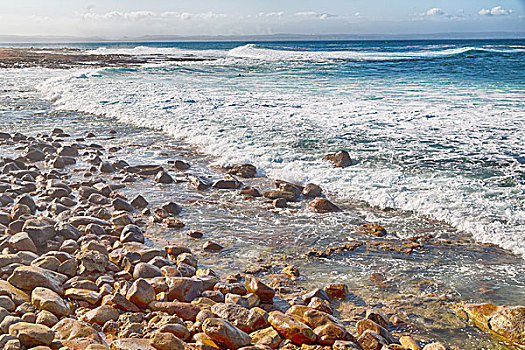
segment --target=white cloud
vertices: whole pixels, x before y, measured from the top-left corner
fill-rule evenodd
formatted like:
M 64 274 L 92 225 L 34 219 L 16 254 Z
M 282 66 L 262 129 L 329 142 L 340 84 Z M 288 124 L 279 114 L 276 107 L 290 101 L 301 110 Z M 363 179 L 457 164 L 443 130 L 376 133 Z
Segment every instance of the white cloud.
M 496 6 L 491 9 L 487 9 L 483 8 L 477 13 L 482 16 L 507 16 L 513 13 L 513 9 L 506 9 L 501 6 Z
M 442 16 L 446 15 L 446 13 L 442 8 L 438 8 L 436 7 L 430 9 L 424 13 L 427 16 Z

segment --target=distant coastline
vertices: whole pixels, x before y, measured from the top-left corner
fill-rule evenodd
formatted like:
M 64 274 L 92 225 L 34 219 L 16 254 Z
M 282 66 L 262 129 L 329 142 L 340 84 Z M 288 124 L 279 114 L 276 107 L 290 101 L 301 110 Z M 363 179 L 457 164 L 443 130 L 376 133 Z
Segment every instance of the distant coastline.
M 465 40 L 488 39 L 525 39 L 525 31 L 523 32 L 461 32 L 439 33 L 413 34 L 325 34 L 321 35 L 287 34 L 257 35 L 248 35 L 190 36 L 164 35 L 148 35 L 140 37 L 117 37 L 113 38 L 103 37 L 89 37 L 46 35 L 34 35 L 29 36 L 17 35 L 4 35 L 0 34 L 0 43 L 79 43 L 102 42 L 181 42 L 204 41 L 218 42 L 223 41 L 345 41 L 362 40 L 366 41 L 383 40 Z

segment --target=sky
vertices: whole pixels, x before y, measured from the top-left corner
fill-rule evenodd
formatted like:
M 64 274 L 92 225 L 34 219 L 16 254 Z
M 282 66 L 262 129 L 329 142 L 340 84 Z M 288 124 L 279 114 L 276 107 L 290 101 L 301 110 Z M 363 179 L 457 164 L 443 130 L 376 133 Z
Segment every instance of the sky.
M 84 37 L 102 37 L 106 38 L 137 37 L 148 35 L 257 35 L 280 34 L 418 34 L 456 32 L 525 32 L 525 0 L 321 0 L 125 0 L 0 0 L 0 35 L 62 35 Z

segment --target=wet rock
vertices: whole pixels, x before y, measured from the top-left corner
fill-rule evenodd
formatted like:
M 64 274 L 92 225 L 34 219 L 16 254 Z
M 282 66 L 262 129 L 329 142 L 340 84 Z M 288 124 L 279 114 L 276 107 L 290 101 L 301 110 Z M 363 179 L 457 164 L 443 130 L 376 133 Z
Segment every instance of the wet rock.
M 333 312 L 332 308 L 331 307 L 330 302 L 321 298 L 315 297 L 313 297 L 308 304 L 309 308 L 325 312 L 325 313 L 332 314 Z
M 194 175 L 188 175 L 187 178 L 191 186 L 200 191 L 206 190 L 207 188 L 211 187 L 211 183 L 208 181 L 198 176 Z
M 203 233 L 199 231 L 193 230 L 188 230 L 190 231 L 186 231 L 186 233 L 189 237 L 196 238 L 201 238 L 203 237 Z
M 79 155 L 78 151 L 75 147 L 69 146 L 68 147 L 67 145 L 62 147 L 57 150 L 57 155 L 62 156 L 72 157 L 76 157 Z
M 55 315 L 59 318 L 70 314 L 70 310 L 68 306 L 64 301 L 58 294 L 51 290 L 46 288 L 38 287 L 32 291 L 31 297 L 31 301 L 32 305 L 36 308 L 40 310 L 45 310 Z
M 211 241 L 208 241 L 203 244 L 203 250 L 207 252 L 218 252 L 222 250 L 223 248 L 222 246 L 218 244 Z
M 242 185 L 241 182 L 236 179 L 232 177 L 227 177 L 224 179 L 216 181 L 213 185 L 213 188 L 218 189 L 236 189 L 240 187 Z
M 45 159 L 45 153 L 39 150 L 32 150 L 27 153 L 26 152 L 25 158 L 30 161 L 32 162 L 36 162 L 41 161 Z
M 41 345 L 46 346 L 50 345 L 54 338 L 54 332 L 47 326 L 23 322 L 20 322 L 9 327 L 9 333 L 14 336 L 18 338 L 22 346 L 29 348 L 39 346 Z
M 160 207 L 164 210 L 169 214 L 174 216 L 180 214 L 181 210 L 182 211 L 181 207 L 177 204 L 173 202 L 169 202 L 165 203 Z
M 131 205 L 137 209 L 143 209 L 147 207 L 149 203 L 148 203 L 142 195 L 138 195 L 131 201 Z
M 67 276 L 48 270 L 37 267 L 29 266 L 22 266 L 15 269 L 13 273 L 9 278 L 8 281 L 11 285 L 23 290 L 32 290 L 38 287 L 47 288 L 61 295 L 63 294 L 62 284 L 67 280 Z
M 309 203 L 309 206 L 312 207 L 314 211 L 318 213 L 337 212 L 341 211 L 341 209 L 337 206 L 328 200 L 323 198 L 319 198 L 314 200 Z
M 170 184 L 174 182 L 173 178 L 165 171 L 159 171 L 155 177 L 155 182 L 163 184 Z
M 236 327 L 228 321 L 218 318 L 208 318 L 203 322 L 202 327 L 204 333 L 214 341 L 225 346 L 227 348 L 236 350 L 251 343 L 251 339 L 250 336 Z
M 383 227 L 376 223 L 369 223 L 358 227 L 358 230 L 366 234 L 373 235 L 379 237 L 381 237 L 386 236 L 387 232 Z
M 102 173 L 113 173 L 115 170 L 113 166 L 110 162 L 106 161 L 102 161 L 104 162 L 100 163 L 99 170 Z
M 369 330 L 378 334 L 388 342 L 386 343 L 393 343 L 394 341 L 391 334 L 388 331 L 388 330 L 369 319 L 363 319 L 359 321 L 358 321 L 356 325 L 356 331 L 359 336 L 361 336 L 365 331 Z
M 248 186 L 249 187 L 244 187 L 239 193 L 242 195 L 253 197 L 260 197 L 262 196 L 260 192 L 256 189 L 252 187 Z
M 249 332 L 268 327 L 267 313 L 262 309 L 255 307 L 251 309 L 248 309 L 238 305 L 232 304 L 217 303 L 209 309 L 217 316 L 228 321 L 240 329 L 245 332 Z
M 322 195 L 322 188 L 317 185 L 310 183 L 304 187 L 304 188 L 302 192 L 303 195 L 309 197 L 313 198 L 318 197 Z
M 377 324 L 386 329 L 388 328 L 389 324 L 388 318 L 387 318 L 385 314 L 378 309 L 368 309 L 366 312 L 365 318 L 373 321 Z
M 377 333 L 369 330 L 367 330 L 362 334 L 361 334 L 357 340 L 358 344 L 360 345 L 363 350 L 381 350 L 383 346 L 388 345 L 387 341 Z
M 230 175 L 239 176 L 245 178 L 254 178 L 257 172 L 257 168 L 254 165 L 250 164 L 239 164 L 241 165 L 236 165 L 230 166 L 225 168 Z
M 111 205 L 112 205 L 115 210 L 120 211 L 132 212 L 134 211 L 134 207 L 130 203 L 126 201 L 121 198 L 117 198 L 113 200 Z
M 348 290 L 348 286 L 345 284 L 330 284 L 326 286 L 325 285 L 324 290 L 330 299 L 345 299 L 347 296 L 349 292 Z
M 263 193 L 264 198 L 265 197 L 273 200 L 278 199 L 283 199 L 287 201 L 296 201 L 298 198 L 298 194 L 293 192 L 288 191 L 276 190 L 271 190 Z
M 120 240 L 122 243 L 133 242 L 144 243 L 145 239 L 141 228 L 135 225 L 130 224 L 130 225 L 125 226 L 120 236 Z
M 184 343 L 174 335 L 170 333 L 160 332 L 156 332 L 150 342 L 153 347 L 158 350 L 184 350 L 185 348 Z
M 334 344 L 338 340 L 347 340 L 351 337 L 342 326 L 331 323 L 326 324 L 318 327 L 314 329 L 314 333 L 316 334 L 318 343 L 325 345 L 330 345 Z
M 120 315 L 117 309 L 116 309 L 111 306 L 107 305 L 103 305 L 96 308 L 84 314 L 81 319 L 82 320 L 91 324 L 95 324 L 102 325 L 109 321 L 117 321 Z
M 263 303 L 272 303 L 275 294 L 275 290 L 263 283 L 253 276 L 248 275 L 245 277 L 246 289 L 247 293 L 253 293 L 257 295 Z
M 183 161 L 179 160 L 175 160 L 173 164 L 176 169 L 179 170 L 183 171 L 189 169 L 191 165 Z
M 156 295 L 154 289 L 146 280 L 142 279 L 137 279 L 127 293 L 126 298 L 130 301 L 142 308 L 146 308 L 151 301 L 155 300 Z
M 490 329 L 503 337 L 507 340 L 518 344 L 525 345 L 525 306 L 517 306 L 515 307 L 508 307 L 494 313 L 489 322 Z
M 274 200 L 273 200 L 272 204 L 275 208 L 279 208 L 282 209 L 287 208 L 287 200 L 283 198 L 279 198 Z
M 270 313 L 269 322 L 279 333 L 283 337 L 290 340 L 294 343 L 299 345 L 304 344 L 313 344 L 316 340 L 316 336 L 312 329 L 305 324 L 290 316 L 286 315 L 279 311 L 274 311 Z
M 352 165 L 352 161 L 347 151 L 338 151 L 338 152 L 325 155 L 323 158 L 324 161 L 327 161 L 331 163 L 336 167 L 343 167 L 341 168 L 347 167 Z

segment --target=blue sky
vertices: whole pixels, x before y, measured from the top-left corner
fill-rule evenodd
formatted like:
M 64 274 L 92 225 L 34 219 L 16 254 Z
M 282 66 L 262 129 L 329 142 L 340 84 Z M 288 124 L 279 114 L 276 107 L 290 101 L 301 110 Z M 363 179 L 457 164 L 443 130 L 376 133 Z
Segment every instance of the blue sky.
M 229 0 L 99 0 L 86 1 L 74 0 L 0 0 L 0 34 L 100 36 L 109 37 L 152 35 L 215 35 L 268 34 L 286 33 L 293 34 L 366 34 L 389 33 L 395 34 L 453 32 L 525 31 L 525 0 L 326 0 L 322 1 L 304 0 L 257 0 L 253 1 Z

